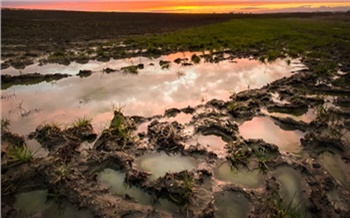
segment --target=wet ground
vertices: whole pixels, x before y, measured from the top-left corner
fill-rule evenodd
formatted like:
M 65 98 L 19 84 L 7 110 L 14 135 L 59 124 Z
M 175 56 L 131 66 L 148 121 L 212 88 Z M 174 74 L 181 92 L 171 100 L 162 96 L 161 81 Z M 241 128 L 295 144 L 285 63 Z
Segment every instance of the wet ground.
M 72 63 L 67 66 L 55 64 L 31 65 L 20 71 L 10 67 L 2 71 L 2 75 L 9 75 L 7 82 L 2 84 L 2 196 L 2 217 L 46 216 L 58 213 L 57 217 L 230 217 L 313 217 L 317 216 L 334 217 L 347 217 L 350 208 L 349 175 L 349 109 L 348 105 L 350 89 L 348 81 L 349 72 L 335 72 L 331 75 L 318 75 L 308 70 L 311 63 L 295 59 L 279 59 L 270 63 L 262 63 L 252 58 L 240 59 L 223 52 L 215 54 L 219 58 L 217 62 L 206 61 L 206 53 L 196 53 L 185 52 L 165 55 L 153 59 L 142 57 L 112 60 L 106 62 L 90 61 L 85 64 Z M 36 72 L 51 79 L 36 81 L 31 75 Z M 49 77 L 56 73 L 63 73 L 71 76 L 58 79 Z M 343 78 L 345 82 L 334 86 L 334 75 L 338 78 Z

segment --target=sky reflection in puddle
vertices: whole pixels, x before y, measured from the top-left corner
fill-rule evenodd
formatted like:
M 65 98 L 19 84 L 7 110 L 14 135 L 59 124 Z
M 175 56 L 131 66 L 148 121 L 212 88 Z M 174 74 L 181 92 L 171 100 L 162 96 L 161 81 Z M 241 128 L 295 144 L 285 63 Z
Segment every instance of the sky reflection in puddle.
M 2 91 L 2 96 L 12 96 L 1 100 L 3 118 L 11 119 L 11 131 L 21 134 L 27 134 L 41 124 L 55 122 L 66 125 L 78 118 L 84 116 L 93 117 L 93 126 L 97 131 L 101 131 L 113 117 L 113 106 L 125 106 L 124 114 L 129 115 L 151 116 L 157 114 L 162 114 L 167 109 L 174 107 L 180 108 L 190 106 L 195 106 L 213 98 L 228 100 L 231 92 L 237 92 L 251 88 L 257 88 L 282 77 L 291 75 L 293 65 L 288 66 L 285 60 L 279 60 L 270 64 L 262 64 L 256 60 L 242 59 L 235 59 L 234 63 L 226 60 L 216 64 L 203 62 L 190 66 L 184 66 L 173 63 L 171 55 L 152 60 L 142 57 L 119 60 L 112 60 L 106 63 L 92 61 L 84 65 L 73 63 L 67 66 L 52 64 L 37 67 L 31 66 L 25 68 L 22 72 L 56 73 L 54 72 L 77 74 L 80 69 L 95 71 L 90 77 L 80 78 L 76 76 L 49 83 L 44 82 L 34 85 L 18 85 Z M 117 69 L 129 65 L 143 63 L 145 68 L 139 71 L 138 75 L 126 75 L 120 72 L 108 74 L 103 74 L 102 69 L 107 67 Z M 169 70 L 160 68 L 158 60 L 172 60 Z M 178 72 L 183 72 L 182 76 L 178 77 Z M 11 69 L 6 69 L 3 74 Z M 154 62 L 154 66 L 149 65 Z
M 304 135 L 304 133 L 298 130 L 292 131 L 287 131 L 282 129 L 273 122 L 271 118 L 265 117 L 256 117 L 251 120 L 244 122 L 239 128 L 240 135 L 246 139 L 263 139 L 265 142 L 274 144 L 279 147 L 280 152 L 297 152 L 301 150 L 300 144 L 300 140 Z

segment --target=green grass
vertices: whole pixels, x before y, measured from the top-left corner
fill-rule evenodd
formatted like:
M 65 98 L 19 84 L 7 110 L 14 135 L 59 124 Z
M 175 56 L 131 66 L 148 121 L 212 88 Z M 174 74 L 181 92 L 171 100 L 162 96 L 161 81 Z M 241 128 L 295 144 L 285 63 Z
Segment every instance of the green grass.
M 81 117 L 74 121 L 72 125 L 74 126 L 72 127 L 85 127 L 91 125 L 92 118 L 88 118 L 84 116 L 85 117 Z
M 111 131 L 118 135 L 123 144 L 122 149 L 128 144 L 126 143 L 133 141 L 134 139 L 131 128 L 130 130 L 128 123 L 126 119 L 123 115 L 122 113 L 123 107 L 120 107 L 115 110 L 114 118 L 112 120 L 108 131 Z
M 195 54 L 193 54 L 191 58 L 191 61 L 196 64 L 200 63 L 200 59 L 201 61 L 200 57 Z
M 33 157 L 33 155 L 32 153 L 27 146 L 27 145 L 24 144 L 23 146 L 13 146 L 9 147 L 8 151 L 7 152 L 8 158 L 11 162 L 18 163 L 22 163 L 30 161 Z
M 292 57 L 301 56 L 310 58 L 327 59 L 331 59 L 335 49 L 339 48 L 350 53 L 350 23 L 342 21 L 329 19 L 303 18 L 244 18 L 240 19 L 234 19 L 227 22 L 167 33 L 145 36 L 137 36 L 129 40 L 135 47 L 144 48 L 154 47 L 158 48 L 168 48 L 174 51 L 183 50 L 201 51 L 206 50 L 211 51 L 215 50 L 230 49 L 234 52 L 246 52 L 257 51 L 262 61 L 272 61 L 278 57 L 288 55 Z M 333 63 L 326 63 L 322 62 L 328 72 Z M 323 71 L 325 69 L 318 69 Z
M 123 73 L 128 74 L 138 74 L 138 66 L 134 65 L 129 65 L 131 66 L 122 67 L 121 69 Z

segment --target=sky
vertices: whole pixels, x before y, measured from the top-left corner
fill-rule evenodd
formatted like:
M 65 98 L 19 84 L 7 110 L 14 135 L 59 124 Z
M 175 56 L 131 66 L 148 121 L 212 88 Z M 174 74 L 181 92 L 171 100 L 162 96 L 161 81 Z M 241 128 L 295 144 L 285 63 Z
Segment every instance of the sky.
M 262 0 L 240 0 L 236 1 L 232 0 L 220 1 L 194 0 L 182 0 L 178 1 L 156 0 L 151 1 L 141 0 L 104 0 L 100 1 L 92 0 L 78 0 L 74 1 L 60 0 L 24 0 L 6 1 L 2 1 L 2 8 L 33 9 L 65 10 L 84 11 L 92 11 L 137 12 L 150 12 L 173 13 L 259 13 L 292 12 L 334 11 L 350 11 L 350 0 L 309 0 L 305 1 L 299 0 L 272 0 L 268 1 Z

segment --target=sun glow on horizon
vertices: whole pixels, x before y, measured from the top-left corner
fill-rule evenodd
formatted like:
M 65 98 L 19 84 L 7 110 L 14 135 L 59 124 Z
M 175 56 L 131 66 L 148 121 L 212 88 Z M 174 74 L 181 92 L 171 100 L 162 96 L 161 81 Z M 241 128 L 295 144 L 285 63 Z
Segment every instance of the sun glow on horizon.
M 350 10 L 350 1 L 338 1 L 334 2 L 316 1 L 307 1 L 303 2 L 297 1 L 285 1 L 281 2 L 273 1 L 268 2 L 256 1 L 220 1 L 216 2 L 200 1 L 139 1 L 108 1 L 98 2 L 94 1 L 66 2 L 62 1 L 25 2 L 2 2 L 2 8 L 29 9 L 54 10 L 90 11 L 123 12 L 148 12 L 171 13 L 228 13 L 232 12 L 237 13 L 255 13 L 278 12 L 290 12 L 327 11 L 343 11 Z

